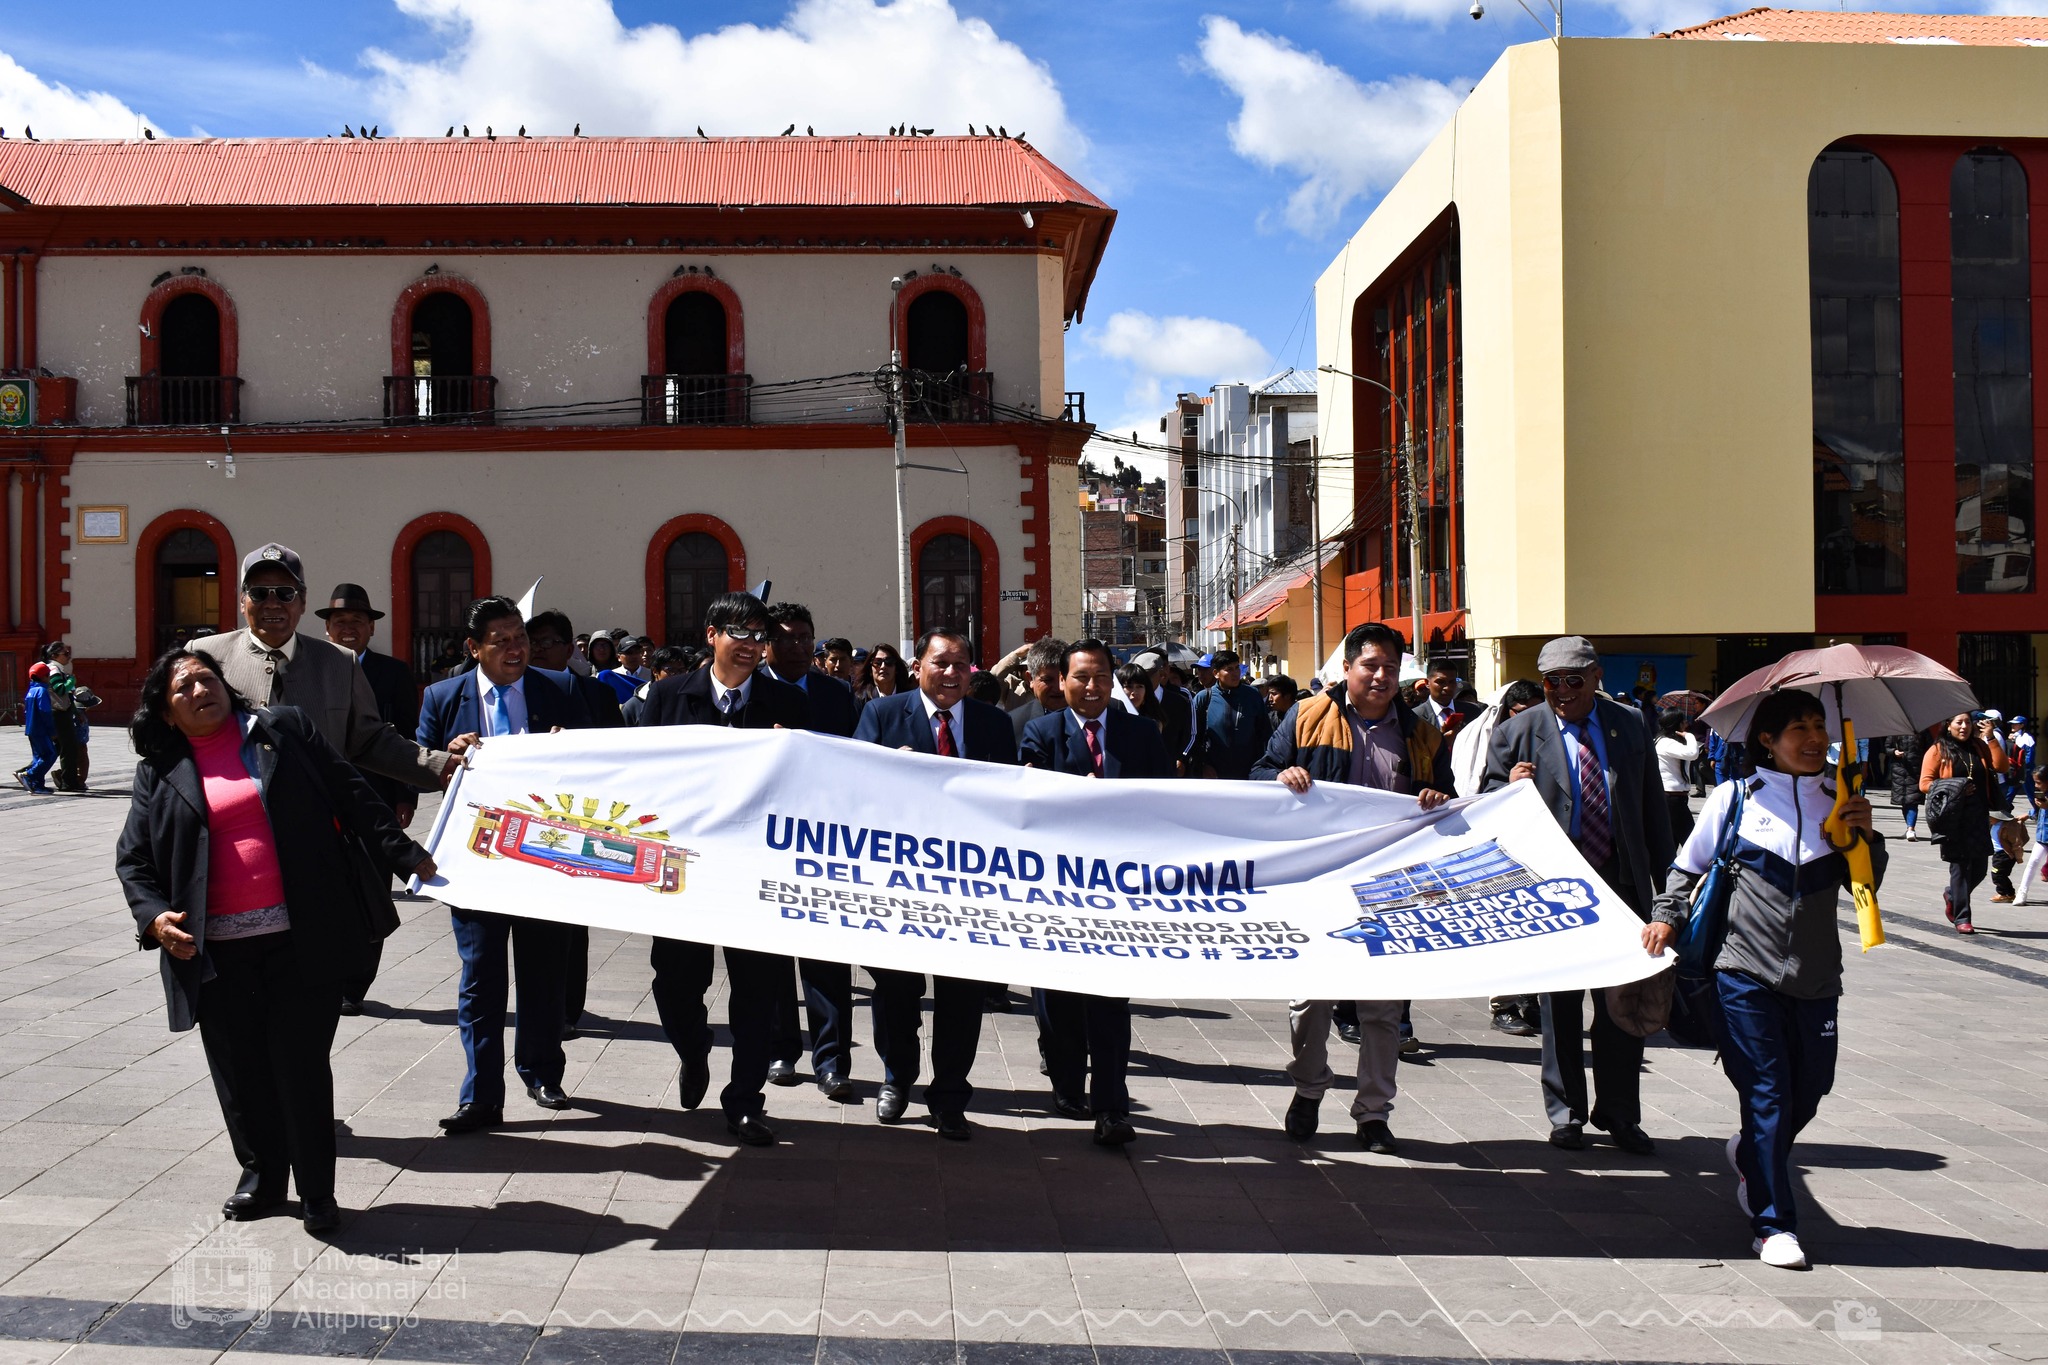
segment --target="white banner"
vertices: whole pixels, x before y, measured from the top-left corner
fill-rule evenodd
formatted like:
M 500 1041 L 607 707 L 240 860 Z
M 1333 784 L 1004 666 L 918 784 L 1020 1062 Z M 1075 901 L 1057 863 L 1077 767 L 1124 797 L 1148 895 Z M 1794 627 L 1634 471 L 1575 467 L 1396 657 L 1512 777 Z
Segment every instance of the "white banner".
M 1422 814 L 1413 799 L 1326 783 L 1299 797 L 1273 782 L 1101 781 L 911 753 L 802 732 L 683 727 L 569 732 L 490 739 L 446 798 L 431 841 L 440 874 L 425 889 L 450 905 L 820 959 L 1124 997 L 1439 999 L 1603 986 L 1644 978 L 1662 965 L 1642 951 L 1638 918 L 1594 877 L 1529 784 Z

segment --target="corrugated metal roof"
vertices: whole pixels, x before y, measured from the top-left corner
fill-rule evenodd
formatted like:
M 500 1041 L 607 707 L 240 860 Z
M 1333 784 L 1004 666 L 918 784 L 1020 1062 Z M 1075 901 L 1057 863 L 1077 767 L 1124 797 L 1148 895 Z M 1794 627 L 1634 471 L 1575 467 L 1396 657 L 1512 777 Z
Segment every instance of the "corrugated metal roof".
M 1291 592 L 1310 583 L 1317 571 L 1327 566 L 1341 550 L 1341 545 L 1330 544 L 1321 548 L 1312 565 L 1307 558 L 1300 558 L 1271 572 L 1239 597 L 1235 620 L 1240 627 L 1264 621 L 1285 604 Z M 1202 627 L 1206 630 L 1229 630 L 1232 624 L 1232 611 L 1227 607 Z
M 86 208 L 536 205 L 1021 207 L 1070 205 L 1106 211 L 1107 205 L 1028 144 L 996 137 L 791 137 L 787 138 L 503 137 L 489 138 L 304 138 L 0 141 L 0 187 L 36 206 Z
M 1290 367 L 1250 386 L 1252 392 L 1261 396 L 1280 395 L 1315 395 L 1318 391 L 1317 381 L 1313 374 Z
M 1950 43 L 1958 45 L 2027 46 L 2048 45 L 2048 16 L 1971 14 L 1959 15 L 1790 10 L 1758 8 L 1657 35 L 1670 39 L 1856 43 Z

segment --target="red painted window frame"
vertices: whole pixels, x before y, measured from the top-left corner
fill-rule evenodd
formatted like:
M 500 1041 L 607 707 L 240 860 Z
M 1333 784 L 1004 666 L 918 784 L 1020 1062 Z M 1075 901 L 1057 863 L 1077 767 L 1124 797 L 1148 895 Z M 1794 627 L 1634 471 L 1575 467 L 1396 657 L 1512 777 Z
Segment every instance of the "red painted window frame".
M 931 540 L 942 534 L 965 535 L 981 555 L 980 615 L 984 624 L 982 637 L 977 641 L 980 665 L 987 668 L 1004 654 L 1001 624 L 1000 557 L 994 537 L 979 523 L 963 517 L 947 515 L 932 518 L 915 527 L 910 534 L 913 603 L 916 632 L 920 637 L 926 628 L 922 613 L 923 597 L 917 586 L 922 553 Z
M 931 292 L 947 292 L 961 300 L 967 310 L 969 326 L 969 372 L 979 373 L 988 371 L 986 308 L 977 291 L 963 279 L 935 272 L 923 273 L 906 281 L 902 289 L 895 292 L 891 315 L 891 341 L 907 358 L 907 323 L 909 307 L 916 298 Z
M 438 274 L 419 279 L 401 290 L 394 304 L 391 326 L 391 374 L 395 377 L 409 377 L 412 373 L 411 336 L 413 311 L 424 298 L 436 292 L 454 293 L 468 304 L 472 319 L 472 377 L 493 376 L 490 308 L 482 292 L 470 281 L 454 275 Z
M 478 599 L 492 595 L 492 559 L 488 539 L 476 524 L 460 514 L 445 511 L 424 514 L 406 523 L 393 542 L 388 599 L 390 603 L 390 654 L 416 669 L 422 665 L 410 657 L 413 607 L 411 585 L 413 555 L 420 541 L 437 531 L 452 531 L 468 542 L 473 558 L 473 589 Z
M 717 277 L 684 275 L 667 280 L 650 299 L 647 312 L 647 375 L 665 374 L 666 354 L 665 315 L 675 299 L 686 293 L 699 292 L 710 294 L 718 300 L 725 310 L 727 322 L 727 374 L 746 373 L 746 354 L 744 315 L 739 296 L 727 283 Z
M 148 376 L 158 373 L 161 362 L 161 326 L 163 312 L 172 301 L 186 294 L 201 294 L 214 303 L 220 317 L 220 377 L 232 378 L 239 376 L 239 340 L 238 315 L 232 298 L 224 287 L 206 277 L 181 275 L 166 281 L 150 290 L 142 302 L 139 321 L 140 325 L 139 375 Z
M 155 559 L 164 540 L 177 531 L 189 529 L 205 533 L 215 546 L 222 582 L 217 628 L 221 634 L 236 629 L 239 621 L 239 595 L 235 588 L 240 567 L 231 533 L 219 519 L 201 510 L 182 508 L 164 512 L 152 520 L 136 538 L 134 563 L 136 642 L 134 657 L 139 668 L 147 668 L 155 659 L 156 604 Z
M 708 513 L 688 513 L 671 518 L 660 526 L 649 540 L 644 566 L 645 612 L 644 630 L 651 637 L 659 630 L 665 630 L 667 603 L 665 557 L 672 544 L 686 534 L 701 533 L 710 535 L 724 547 L 727 559 L 727 591 L 743 591 L 747 586 L 747 561 L 743 542 L 737 532 L 724 520 Z M 668 643 L 695 644 L 694 639 Z

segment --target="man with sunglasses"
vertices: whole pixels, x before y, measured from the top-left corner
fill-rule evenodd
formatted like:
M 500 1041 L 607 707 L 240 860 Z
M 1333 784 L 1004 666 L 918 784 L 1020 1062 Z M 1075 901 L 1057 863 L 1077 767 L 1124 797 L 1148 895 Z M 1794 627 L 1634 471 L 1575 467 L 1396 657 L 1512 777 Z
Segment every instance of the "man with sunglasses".
M 287 705 L 300 709 L 324 738 L 358 768 L 425 791 L 445 787 L 452 769 L 450 752 L 424 748 L 383 720 L 371 683 L 347 648 L 296 631 L 308 603 L 301 558 L 283 544 L 269 543 L 251 552 L 241 563 L 240 602 L 246 628 L 194 640 L 189 647 L 213 657 L 224 680 L 254 706 Z M 450 751 L 459 753 L 475 736 L 462 736 L 450 741 Z
M 1646 922 L 1660 882 L 1676 854 L 1653 747 L 1641 711 L 1599 695 L 1602 673 L 1594 646 L 1582 636 L 1548 641 L 1537 656 L 1546 702 L 1498 724 L 1490 740 L 1481 789 L 1489 792 L 1519 781 L 1533 781 L 1557 821 L 1606 886 Z M 1553 1145 L 1570 1151 L 1584 1148 L 1583 1123 L 1605 1129 L 1622 1150 L 1645 1156 L 1656 1149 L 1641 1127 L 1640 1076 L 1645 1041 L 1621 1028 L 1608 1014 L 1604 991 L 1594 990 L 1590 1037 L 1596 1094 L 1589 1109 L 1584 1068 L 1584 991 L 1551 992 L 1542 997 L 1542 1083 Z
M 641 725 L 720 725 L 737 728 L 810 729 L 811 709 L 805 690 L 779 680 L 762 667 L 774 634 L 767 605 L 749 592 L 727 592 L 707 608 L 705 637 L 711 656 L 710 666 L 657 680 L 647 688 Z M 732 1039 L 731 1080 L 719 1096 L 729 1134 L 747 1145 L 774 1146 L 778 1135 L 763 1119 L 777 1003 L 795 968 L 791 957 L 727 947 L 724 951 L 728 983 L 728 1020 Z M 682 1061 L 679 1102 L 686 1111 L 701 1103 L 708 1088 L 712 1038 L 705 998 L 713 982 L 713 945 L 688 940 L 655 938 L 651 948 L 652 992 L 664 1030 Z

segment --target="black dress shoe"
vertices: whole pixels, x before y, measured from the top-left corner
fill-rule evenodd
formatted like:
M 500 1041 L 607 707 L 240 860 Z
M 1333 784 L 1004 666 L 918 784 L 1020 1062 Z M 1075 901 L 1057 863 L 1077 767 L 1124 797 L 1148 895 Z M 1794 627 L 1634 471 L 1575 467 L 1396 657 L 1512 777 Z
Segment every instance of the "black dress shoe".
M 993 986 L 985 993 L 983 1005 L 985 1013 L 994 1013 L 1005 1014 L 1011 1012 L 1013 1004 L 1010 994 L 1006 986 Z
M 679 1085 L 679 1105 L 684 1110 L 694 1110 L 702 1103 L 710 1082 L 709 1056 L 708 1052 L 689 1059 L 683 1063 Z
M 560 1036 L 562 1041 L 568 1041 L 576 1039 L 581 1036 L 579 1027 L 573 1023 L 565 1023 L 562 1028 Z
M 1492 1029 L 1513 1036 L 1527 1037 L 1537 1034 L 1539 1030 L 1531 1026 L 1519 1010 L 1511 1008 L 1495 1012 L 1492 1019 Z
M 779 1086 L 790 1087 L 801 1083 L 793 1063 L 786 1061 L 771 1062 L 766 1079 L 768 1083 Z
M 1592 1120 L 1595 1126 L 1607 1131 L 1614 1144 L 1624 1151 L 1637 1155 L 1650 1155 L 1655 1153 L 1656 1145 L 1638 1124 L 1630 1123 L 1611 1125 L 1596 1117 Z
M 1548 1140 L 1552 1145 L 1561 1149 L 1573 1151 L 1583 1150 L 1585 1145 L 1582 1126 L 1576 1122 L 1553 1126 Z
M 358 1000 L 352 1000 L 344 998 L 340 1003 L 338 1011 L 342 1017 L 357 1017 L 363 1015 L 363 1003 Z
M 302 1201 L 302 1222 L 306 1232 L 316 1234 L 330 1231 L 339 1226 L 341 1214 L 335 1198 L 329 1197 L 323 1199 Z
M 854 1089 L 852 1082 L 841 1073 L 828 1071 L 817 1075 L 816 1086 L 826 1099 L 842 1102 L 852 1098 Z
M 1296 1096 L 1290 1104 L 1284 1119 L 1284 1129 L 1288 1136 L 1298 1141 L 1306 1141 L 1317 1133 L 1320 1099 Z
M 1096 1117 L 1093 1140 L 1095 1145 L 1109 1147 L 1122 1146 L 1135 1140 L 1136 1132 L 1124 1114 L 1106 1113 Z
M 1398 1144 L 1385 1120 L 1365 1120 L 1357 1125 L 1356 1134 L 1359 1144 L 1371 1153 L 1390 1155 L 1397 1151 Z
M 972 1130 L 963 1112 L 958 1110 L 940 1110 L 934 1112 L 938 1135 L 942 1138 L 954 1141 L 965 1141 L 971 1138 Z
M 496 1126 L 502 1123 L 502 1106 L 484 1106 L 473 1102 L 461 1104 L 453 1114 L 439 1121 L 439 1126 L 446 1132 L 453 1134 L 473 1132 Z
M 899 1087 L 885 1084 L 881 1087 L 876 1104 L 876 1120 L 886 1125 L 901 1122 L 907 1107 L 907 1092 Z
M 227 1198 L 222 1207 L 222 1216 L 229 1221 L 250 1221 L 271 1216 L 278 1211 L 284 1200 L 282 1195 L 266 1195 L 239 1191 Z
M 1337 1023 L 1336 1030 L 1341 1041 L 1349 1045 L 1356 1046 L 1362 1042 L 1362 1034 L 1361 1027 L 1355 1023 Z
M 776 1132 L 757 1116 L 751 1116 L 735 1121 L 729 1119 L 726 1126 L 729 1134 L 745 1145 L 760 1147 L 775 1146 L 778 1140 Z
M 526 1087 L 529 1097 L 540 1107 L 553 1110 L 568 1109 L 572 1103 L 560 1085 L 542 1083 Z
M 1092 1111 L 1088 1105 L 1072 1097 L 1062 1095 L 1056 1091 L 1052 1095 L 1051 1107 L 1058 1116 L 1072 1120 L 1085 1121 L 1092 1117 Z

